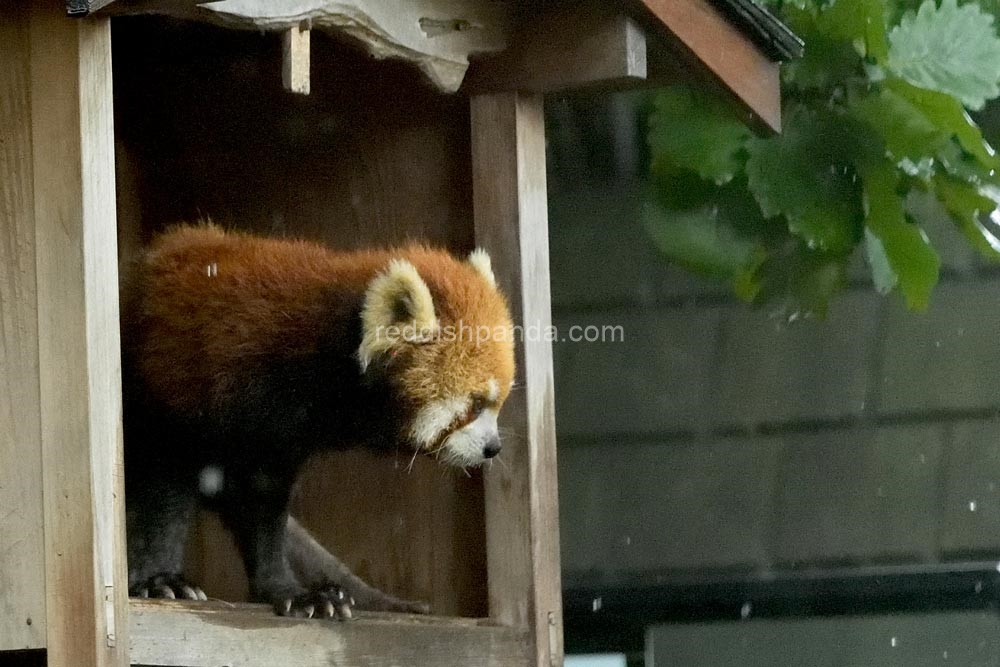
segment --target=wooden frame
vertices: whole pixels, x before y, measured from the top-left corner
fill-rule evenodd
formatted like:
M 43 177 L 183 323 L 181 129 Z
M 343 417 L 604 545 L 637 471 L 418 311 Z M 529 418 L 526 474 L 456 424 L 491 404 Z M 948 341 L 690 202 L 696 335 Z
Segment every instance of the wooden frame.
M 123 529 L 120 367 L 118 333 L 117 268 L 109 20 L 68 22 L 57 4 L 37 2 L 15 16 L 16 39 L 0 44 L 0 50 L 11 50 L 1 60 L 23 70 L 13 75 L 28 87 L 14 98 L 20 101 L 9 126 L 22 150 L 30 133 L 30 154 L 20 155 L 23 163 L 12 166 L 23 196 L 28 189 L 25 178 L 30 179 L 31 201 L 22 200 L 0 220 L 5 238 L 22 238 L 15 259 L 28 269 L 33 264 L 25 251 L 34 246 L 34 270 L 25 293 L 15 295 L 15 302 L 37 317 L 37 368 L 28 359 L 18 372 L 28 391 L 37 386 L 37 409 L 30 395 L 24 408 L 39 421 L 40 466 L 24 476 L 25 483 L 40 481 L 40 488 L 25 493 L 25 500 L 40 500 L 44 529 L 44 632 L 49 664 L 102 667 L 127 664 L 128 646 Z M 38 553 L 38 534 L 26 531 L 22 553 Z M 38 581 L 40 562 L 21 564 L 27 582 Z M 39 600 L 28 598 L 12 600 L 30 610 Z M 25 432 L 26 441 L 13 444 L 26 447 L 36 440 L 34 432 Z M 30 54 L 24 79 L 24 48 L 30 43 Z M 15 588 L 15 594 L 26 595 L 37 590 Z M 31 423 L 16 414 L 14 422 L 25 426 Z M 25 452 L 25 461 L 38 465 L 31 452 Z
M 116 233 L 122 236 L 124 256 L 139 242 L 138 228 L 116 229 L 115 152 L 130 190 L 116 204 L 128 217 L 139 211 L 140 174 L 129 163 L 138 159 L 114 139 L 109 18 L 103 15 L 70 21 L 53 0 L 35 0 L 2 10 L 0 30 L 0 360 L 0 577 L 5 605 L 17 613 L 0 615 L 0 651 L 46 648 L 50 666 L 111 667 L 136 662 L 152 665 L 336 664 L 558 667 L 563 661 L 552 356 L 545 334 L 550 320 L 543 93 L 582 86 L 631 86 L 646 79 L 647 40 L 663 39 L 660 31 L 615 8 L 566 4 L 514 24 L 509 11 L 472 0 L 442 4 L 427 0 L 408 8 L 420 14 L 420 36 L 393 22 L 383 1 L 355 0 L 375 26 L 394 25 L 364 48 L 411 60 L 442 89 L 454 90 L 463 79 L 467 55 L 509 47 L 507 52 L 475 60 L 464 90 L 469 96 L 469 151 L 472 211 L 475 244 L 486 248 L 522 333 L 518 345 L 517 387 L 502 414 L 507 437 L 505 463 L 484 472 L 476 503 L 485 503 L 488 619 L 438 618 L 361 614 L 355 622 L 338 626 L 276 617 L 260 606 L 127 601 L 124 539 Z M 776 127 L 770 71 L 733 32 L 738 58 L 768 75 L 759 95 L 704 53 L 706 43 L 674 22 L 690 19 L 651 0 L 644 5 L 710 72 L 771 127 Z M 285 86 L 301 94 L 310 92 L 308 18 L 285 25 L 252 15 L 285 35 Z M 78 2 L 79 12 L 181 11 L 187 18 L 210 16 L 195 2 Z M 411 46 L 444 29 L 452 46 L 427 54 Z M 400 146 L 378 145 L 382 162 L 399 162 Z M 462 35 L 465 12 L 482 20 L 481 30 Z M 696 25 L 713 34 L 721 30 L 717 14 Z M 683 0 L 688 10 L 704 13 L 701 0 Z M 448 527 L 424 540 L 450 540 Z M 437 497 L 424 484 L 421 502 Z M 237 20 L 212 14 L 212 23 Z M 380 228 L 376 234 L 408 233 Z
M 132 660 L 140 664 L 174 667 L 230 665 L 234 667 L 274 667 L 278 665 L 362 665 L 376 667 L 403 665 L 410 667 L 504 667 L 530 663 L 527 631 L 465 619 L 441 619 L 390 614 L 362 613 L 354 621 L 333 627 L 305 619 L 278 618 L 267 606 L 241 605 L 237 608 L 216 603 L 155 602 L 136 600 L 131 605 Z
M 552 355 L 551 344 L 540 335 L 551 325 L 550 292 L 537 286 L 549 284 L 548 241 L 544 125 L 542 97 L 511 92 L 477 96 L 472 99 L 474 204 L 477 243 L 491 252 L 499 285 L 510 295 L 513 318 L 525 328 L 518 349 L 517 377 L 524 388 L 509 399 L 502 421 L 520 436 L 507 445 L 513 449 L 507 469 L 495 468 L 486 477 L 487 545 L 491 617 L 501 623 L 530 629 L 536 665 L 559 665 L 562 661 L 562 619 L 560 589 Z
M 669 42 L 676 45 L 675 51 L 682 59 L 684 69 L 704 72 L 727 92 L 735 102 L 750 114 L 749 120 L 769 132 L 781 132 L 781 119 L 779 66 L 750 41 L 707 0 L 637 0 L 654 20 L 650 22 L 654 30 L 675 38 Z M 672 62 L 667 73 L 659 73 L 658 77 L 675 78 L 678 68 Z
M 0 429 L 0 459 L 5 467 L 0 485 L 0 588 L 17 615 L 0 615 L 0 650 L 41 648 L 45 646 L 45 582 L 41 469 L 40 395 L 39 391 L 37 293 L 36 289 L 33 162 L 31 135 L 29 20 L 28 6 L 19 6 L 0 22 L 0 147 L 0 261 L 0 372 L 0 423 L 9 427 Z

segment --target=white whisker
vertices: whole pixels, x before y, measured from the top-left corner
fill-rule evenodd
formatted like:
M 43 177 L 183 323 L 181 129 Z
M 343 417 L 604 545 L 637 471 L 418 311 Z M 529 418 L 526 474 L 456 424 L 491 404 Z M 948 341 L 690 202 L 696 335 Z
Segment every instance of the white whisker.
M 410 460 L 406 468 L 407 475 L 411 473 L 417 457 L 420 451 L 419 449 L 415 448 L 413 455 Z

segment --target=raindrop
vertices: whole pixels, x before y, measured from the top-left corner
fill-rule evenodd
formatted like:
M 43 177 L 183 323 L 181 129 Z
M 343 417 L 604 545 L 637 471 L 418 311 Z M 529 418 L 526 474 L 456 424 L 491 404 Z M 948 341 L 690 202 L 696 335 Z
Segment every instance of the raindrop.
M 603 602 L 601 597 L 597 597 L 592 600 L 592 612 L 596 613 L 601 610 Z
M 983 585 L 982 581 L 977 581 L 974 587 L 974 590 L 976 594 L 980 594 L 981 593 L 983 589 Z
M 745 602 L 742 606 L 740 611 L 741 619 L 748 619 L 752 612 L 752 606 L 750 602 Z
M 977 508 L 977 504 L 975 500 L 971 500 L 968 505 L 970 513 L 971 512 L 975 512 Z
M 890 646 L 894 648 L 898 646 L 898 641 L 897 637 L 892 637 L 890 640 Z

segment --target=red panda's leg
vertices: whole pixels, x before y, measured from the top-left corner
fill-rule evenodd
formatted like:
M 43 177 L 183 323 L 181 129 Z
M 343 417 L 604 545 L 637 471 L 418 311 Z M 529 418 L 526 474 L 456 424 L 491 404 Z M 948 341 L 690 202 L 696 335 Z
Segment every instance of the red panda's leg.
M 421 614 L 430 614 L 429 605 L 424 602 L 404 600 L 393 596 L 371 586 L 356 575 L 342 562 L 326 549 L 293 517 L 289 516 L 287 521 L 286 552 L 291 566 L 300 582 L 309 587 L 316 587 L 325 584 L 334 584 L 344 589 L 354 600 L 355 608 L 370 611 L 386 611 Z
M 232 487 L 227 487 L 227 493 L 232 493 L 221 509 L 222 519 L 233 533 L 242 554 L 249 581 L 251 598 L 256 601 L 270 603 L 278 615 L 350 619 L 353 601 L 341 587 L 330 583 L 307 587 L 301 584 L 290 567 L 286 553 L 287 487 L 277 482 L 272 489 L 282 491 L 263 494 L 258 490 L 246 494 L 248 488 L 238 482 Z
M 177 480 L 153 475 L 141 475 L 142 479 L 127 479 L 126 513 L 129 578 L 129 594 L 134 596 L 198 599 L 206 599 L 201 589 L 185 581 L 182 575 L 186 542 L 197 505 L 197 498 L 193 489 L 181 484 Z

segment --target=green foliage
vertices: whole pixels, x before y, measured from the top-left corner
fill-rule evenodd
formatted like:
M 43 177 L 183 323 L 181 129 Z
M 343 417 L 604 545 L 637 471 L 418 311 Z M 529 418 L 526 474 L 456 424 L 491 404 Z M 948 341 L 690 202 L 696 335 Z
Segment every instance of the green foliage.
M 1000 161 L 969 114 L 1000 94 L 1000 39 L 993 24 L 1000 0 L 958 4 L 957 0 L 771 0 L 767 4 L 807 42 L 804 58 L 783 66 L 784 130 L 780 136 L 757 137 L 744 130 L 721 102 L 704 92 L 677 87 L 657 93 L 650 117 L 651 185 L 643 216 L 656 245 L 671 261 L 728 282 L 740 298 L 780 308 L 788 317 L 824 314 L 831 296 L 842 288 L 851 258 L 860 253 L 867 261 L 875 288 L 883 293 L 897 292 L 914 311 L 926 309 L 939 276 L 940 260 L 920 225 L 925 222 L 905 205 L 911 192 L 929 192 L 941 202 L 957 229 L 985 257 L 1000 262 L 1000 215 L 995 214 L 1000 198 Z
M 679 87 L 662 91 L 654 100 L 655 113 L 651 117 L 650 143 L 653 155 L 652 171 L 661 172 L 682 166 L 695 172 L 701 177 L 721 185 L 731 180 L 740 167 L 739 148 L 750 135 L 749 129 L 725 110 L 717 105 L 708 107 L 689 90 Z M 660 119 L 670 119 L 687 116 L 684 132 L 674 132 L 671 127 L 659 126 Z
M 938 8 L 931 2 L 924 2 L 915 14 L 908 11 L 889 34 L 888 68 L 896 75 L 918 87 L 943 93 L 959 99 L 966 107 L 977 110 L 982 108 L 986 100 L 996 97 L 1000 92 L 997 83 L 1000 78 L 1000 44 L 993 26 L 992 16 L 983 13 L 977 4 L 969 3 L 958 7 L 957 0 L 943 0 Z

